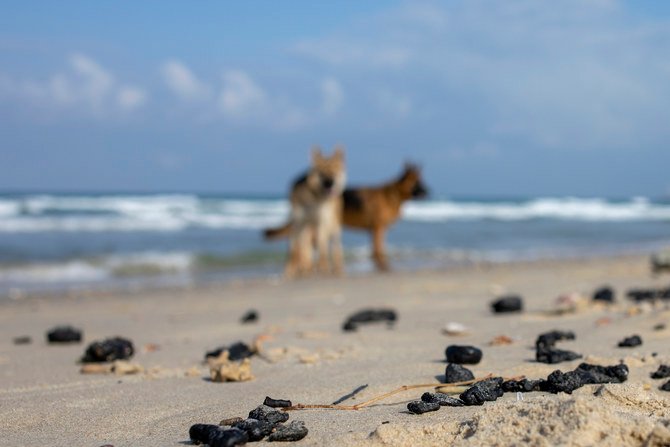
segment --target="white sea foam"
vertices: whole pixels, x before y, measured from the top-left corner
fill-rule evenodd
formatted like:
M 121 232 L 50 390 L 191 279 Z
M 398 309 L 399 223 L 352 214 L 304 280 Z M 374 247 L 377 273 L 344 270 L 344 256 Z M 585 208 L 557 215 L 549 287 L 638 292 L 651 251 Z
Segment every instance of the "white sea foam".
M 483 220 L 516 221 L 538 219 L 552 219 L 597 222 L 595 221 L 610 222 L 670 220 L 670 205 L 652 203 L 644 198 L 638 198 L 625 202 L 612 202 L 597 198 L 592 199 L 570 198 L 541 198 L 522 202 L 497 202 L 493 203 L 475 202 L 436 201 L 432 202 L 416 202 L 410 203 L 404 208 L 403 217 L 408 221 L 438 222 L 454 220 Z
M 121 255 L 51 262 L 34 262 L 26 265 L 6 266 L 0 268 L 0 285 L 4 283 L 28 283 L 32 284 L 49 283 L 82 282 L 98 282 L 112 279 L 116 276 L 120 276 L 168 274 L 181 274 L 188 273 L 193 266 L 195 257 L 193 254 L 185 252 L 142 252 Z
M 254 200 L 201 197 L 193 195 L 119 195 L 97 196 L 35 195 L 0 198 L 0 233 L 51 232 L 176 232 L 191 228 L 254 230 L 283 223 L 290 209 L 286 200 Z M 638 221 L 670 221 L 670 205 L 651 202 L 643 197 L 626 201 L 616 202 L 598 198 L 587 199 L 569 198 L 545 198 L 516 202 L 501 202 L 439 200 L 407 203 L 404 208 L 403 219 L 414 222 L 438 222 L 476 220 L 518 221 L 535 219 L 615 222 Z

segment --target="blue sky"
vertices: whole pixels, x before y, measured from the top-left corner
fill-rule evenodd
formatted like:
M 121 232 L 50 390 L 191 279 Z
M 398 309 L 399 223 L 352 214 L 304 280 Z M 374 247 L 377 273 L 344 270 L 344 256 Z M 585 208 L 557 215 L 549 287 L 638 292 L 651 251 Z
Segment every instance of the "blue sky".
M 164 190 L 282 193 L 292 178 L 307 165 L 309 148 L 316 143 L 329 150 L 337 143 L 346 145 L 350 183 L 376 183 L 396 174 L 406 159 L 423 164 L 428 184 L 440 195 L 566 195 L 597 196 L 670 195 L 670 125 L 670 2 L 601 0 L 517 1 L 472 0 L 435 2 L 363 1 L 130 2 L 90 1 L 47 2 L 3 1 L 0 5 L 0 189 L 154 191 Z

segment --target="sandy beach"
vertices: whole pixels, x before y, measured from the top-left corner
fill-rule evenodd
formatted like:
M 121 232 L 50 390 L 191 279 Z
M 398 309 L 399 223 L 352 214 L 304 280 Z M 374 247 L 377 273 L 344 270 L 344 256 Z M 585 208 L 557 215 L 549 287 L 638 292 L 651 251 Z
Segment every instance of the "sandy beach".
M 475 345 L 484 351 L 483 361 L 470 367 L 478 378 L 487 375 L 543 378 L 556 369 L 571 371 L 582 361 L 610 366 L 623 360 L 631 371 L 626 384 L 586 385 L 570 395 L 535 392 L 518 396 L 513 392 L 483 406 L 449 407 L 421 415 L 410 414 L 405 405 L 432 388 L 408 390 L 356 411 L 318 409 L 290 411 L 291 420 L 303 420 L 310 432 L 298 445 L 579 445 L 670 445 L 670 393 L 657 390 L 667 380 L 653 380 L 648 376 L 661 364 L 670 362 L 670 329 L 654 330 L 654 325 L 669 323 L 670 313 L 665 304 L 637 306 L 625 298 L 625 292 L 632 287 L 667 287 L 669 276 L 651 277 L 647 256 L 628 256 L 612 258 L 473 265 L 441 271 L 401 272 L 334 279 L 313 279 L 289 282 L 271 278 L 190 289 L 151 290 L 136 293 L 30 297 L 0 302 L 0 404 L 1 446 L 177 446 L 190 444 L 188 430 L 193 423 L 213 423 L 234 416 L 244 417 L 268 396 L 305 404 L 329 404 L 363 384 L 369 386 L 346 403 L 355 404 L 404 385 L 438 383 L 445 370 L 445 348 L 452 344 Z M 116 335 L 132 339 L 137 352 L 131 361 L 144 367 L 144 372 L 135 375 L 81 374 L 78 361 L 89 343 Z M 209 380 L 209 369 L 203 362 L 205 352 L 240 340 L 250 344 L 259 334 L 267 335 L 261 356 L 250 359 L 254 381 L 215 383 Z M 555 329 L 575 331 L 576 340 L 560 342 L 558 347 L 581 353 L 585 358 L 550 366 L 534 361 L 534 344 L 538 334 Z M 383 324 L 366 325 L 355 332 L 343 332 L 340 327 L 349 314 L 368 307 L 393 308 L 399 317 L 393 329 Z M 67 323 L 84 331 L 84 342 L 65 346 L 48 345 L 44 339 L 47 329 Z M 524 313 L 494 315 L 489 302 L 506 292 L 524 297 Z M 615 305 L 590 305 L 594 290 L 608 284 L 618 293 Z M 553 315 L 558 296 L 572 293 L 576 311 Z M 441 332 L 446 322 L 458 322 L 470 329 L 466 335 L 450 336 Z M 643 345 L 633 348 L 617 348 L 617 342 L 634 333 L 642 336 Z M 240 324 L 240 317 L 251 308 L 261 315 L 257 324 Z M 492 346 L 488 343 L 500 334 L 512 338 L 512 344 Z M 13 337 L 31 336 L 31 344 L 14 344 Z

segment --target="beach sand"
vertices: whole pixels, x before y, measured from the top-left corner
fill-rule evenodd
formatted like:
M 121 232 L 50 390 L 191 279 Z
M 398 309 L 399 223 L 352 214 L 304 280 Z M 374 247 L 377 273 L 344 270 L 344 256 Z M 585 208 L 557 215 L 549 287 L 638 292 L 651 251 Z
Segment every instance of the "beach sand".
M 654 331 L 655 324 L 670 323 L 670 312 L 664 305 L 636 307 L 623 296 L 632 287 L 668 286 L 670 275 L 652 278 L 646 256 L 467 266 L 440 271 L 405 272 L 334 279 L 315 279 L 287 282 L 273 278 L 190 289 L 154 290 L 120 294 L 75 294 L 65 297 L 28 297 L 0 302 L 0 446 L 177 446 L 190 444 L 187 430 L 194 423 L 218 423 L 221 419 L 246 415 L 268 396 L 305 404 L 328 404 L 366 383 L 368 387 L 344 404 L 354 404 L 404 385 L 436 382 L 445 372 L 445 348 L 451 344 L 472 344 L 484 350 L 483 360 L 470 368 L 478 377 L 488 374 L 544 378 L 555 369 L 572 370 L 583 360 L 608 366 L 623 359 L 631 370 L 626 384 L 608 384 L 594 396 L 600 385 L 587 385 L 571 394 L 525 393 L 522 401 L 514 392 L 478 407 L 445 408 L 418 416 L 407 412 L 406 404 L 432 388 L 408 390 L 360 410 L 303 410 L 290 412 L 291 420 L 304 420 L 310 432 L 298 445 L 538 445 L 670 445 L 670 393 L 657 390 L 664 381 L 648 378 L 660 363 L 670 363 L 670 328 Z M 203 361 L 205 351 L 240 340 L 249 343 L 262 333 L 271 337 L 262 345 L 265 358 L 251 358 L 254 381 L 214 384 Z M 89 342 L 117 335 L 133 340 L 137 352 L 131 361 L 144 366 L 144 373 L 123 376 L 81 374 L 78 362 Z M 534 342 L 539 333 L 555 329 L 574 330 L 577 340 L 560 342 L 557 347 L 583 353 L 584 359 L 551 366 L 534 362 Z M 589 299 L 595 289 L 606 284 L 617 290 L 617 305 L 584 307 L 573 313 L 550 315 L 558 296 L 575 292 Z M 395 308 L 400 318 L 391 330 L 383 324 L 368 325 L 355 332 L 343 332 L 340 327 L 348 315 L 367 306 Z M 44 342 L 47 329 L 67 323 L 84 330 L 84 343 L 55 347 Z M 493 298 L 504 293 L 521 294 L 527 306 L 522 314 L 493 315 L 488 307 Z M 449 336 L 442 333 L 443 326 L 452 320 L 470 328 L 468 335 Z M 617 348 L 620 339 L 638 333 L 645 343 L 637 348 Z M 256 324 L 240 324 L 239 319 L 249 309 L 256 309 L 261 317 Z M 489 346 L 488 342 L 501 334 L 514 340 L 511 345 Z M 14 345 L 13 337 L 31 335 L 32 344 Z

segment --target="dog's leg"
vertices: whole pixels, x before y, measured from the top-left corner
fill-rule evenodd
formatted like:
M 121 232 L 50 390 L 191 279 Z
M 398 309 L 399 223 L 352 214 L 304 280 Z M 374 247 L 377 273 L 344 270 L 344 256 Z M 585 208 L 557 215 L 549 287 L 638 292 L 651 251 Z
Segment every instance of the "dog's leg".
M 299 268 L 301 275 L 309 275 L 313 269 L 313 235 L 314 229 L 312 225 L 305 225 L 302 229 L 299 239 L 300 252 L 299 263 Z
M 373 260 L 378 270 L 383 271 L 389 271 L 389 265 L 385 253 L 384 246 L 385 232 L 383 227 L 375 227 L 372 231 L 373 252 L 372 255 Z
M 297 275 L 299 268 L 299 258 L 300 254 L 299 247 L 299 243 L 297 231 L 294 228 L 290 236 L 289 243 L 288 258 L 285 267 L 284 272 L 284 276 L 288 278 L 293 278 Z
M 329 273 L 330 269 L 329 255 L 330 229 L 327 221 L 319 225 L 317 229 L 317 237 L 318 263 L 318 268 L 320 273 Z

